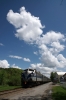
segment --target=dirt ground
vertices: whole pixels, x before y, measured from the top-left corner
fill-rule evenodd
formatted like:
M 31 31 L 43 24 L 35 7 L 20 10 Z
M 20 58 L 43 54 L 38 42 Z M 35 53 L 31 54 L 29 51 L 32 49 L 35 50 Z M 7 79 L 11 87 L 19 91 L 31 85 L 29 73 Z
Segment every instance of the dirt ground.
M 42 85 L 36 86 L 38 87 L 27 88 L 26 90 L 22 91 L 21 91 L 17 93 L 8 94 L 0 96 L 0 98 L 4 99 L 5 100 L 5 99 L 10 100 L 52 100 L 51 95 L 52 91 L 51 91 L 53 86 L 56 86 L 51 83 L 53 82 L 50 82 Z

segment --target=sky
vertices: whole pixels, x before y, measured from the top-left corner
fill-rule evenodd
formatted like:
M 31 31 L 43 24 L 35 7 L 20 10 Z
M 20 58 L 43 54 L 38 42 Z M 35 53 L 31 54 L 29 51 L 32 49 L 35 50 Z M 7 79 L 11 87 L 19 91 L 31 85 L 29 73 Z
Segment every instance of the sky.
M 66 70 L 66 31 L 66 0 L 0 0 L 0 67 L 5 68 L 10 68 L 10 67 L 14 68 L 18 68 L 22 69 L 31 68 L 36 69 L 42 73 L 48 76 L 50 75 L 50 72 L 54 71 L 61 72 L 65 72 Z

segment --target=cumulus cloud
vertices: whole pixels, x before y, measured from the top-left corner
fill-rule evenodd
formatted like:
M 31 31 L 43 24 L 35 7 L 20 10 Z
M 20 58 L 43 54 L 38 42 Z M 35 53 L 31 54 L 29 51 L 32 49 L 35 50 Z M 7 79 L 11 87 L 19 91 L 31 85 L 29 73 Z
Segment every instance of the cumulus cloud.
M 38 52 L 36 51 L 32 53 L 36 54 L 34 55 L 38 55 Z
M 66 61 L 66 57 L 65 59 L 64 56 L 61 54 L 60 53 L 57 57 L 59 61 L 63 61 L 61 60 Z
M 46 67 L 57 67 L 58 64 L 59 66 L 59 63 L 57 59 L 53 54 L 52 56 L 52 53 L 48 51 L 49 52 L 44 52 L 41 57 L 42 62 L 43 62 Z
M 10 68 L 10 65 L 7 60 L 0 60 L 0 68 Z M 20 67 L 15 65 L 14 63 L 12 66 L 11 64 L 11 68 L 15 68 L 22 69 Z
M 9 10 L 8 14 L 7 15 L 7 19 L 16 29 L 15 37 L 20 38 L 18 39 L 23 40 L 28 43 L 37 45 L 39 54 L 40 54 L 40 59 L 42 63 L 43 64 L 35 64 L 33 65 L 32 63 L 31 67 L 36 67 L 37 69 L 41 69 L 43 71 L 45 70 L 46 73 L 46 70 L 49 70 L 50 72 L 59 67 L 60 68 L 64 68 L 66 65 L 66 58 L 61 54 L 61 50 L 62 52 L 65 48 L 64 41 L 65 43 L 66 39 L 64 35 L 60 32 L 51 31 L 47 32 L 44 34 L 42 29 L 46 27 L 44 26 L 43 28 L 43 25 L 42 25 L 40 20 L 39 17 L 34 17 L 36 16 L 31 15 L 31 13 L 26 11 L 25 8 L 26 7 L 21 7 L 20 10 L 20 12 L 18 13 L 13 12 L 13 10 Z M 23 58 L 17 57 L 15 58 L 22 59 L 25 61 L 26 61 L 30 62 L 29 58 Z M 37 52 L 35 52 L 33 53 L 37 55 Z M 43 67 L 40 67 L 41 66 Z
M 63 41 L 64 43 L 65 39 L 64 35 L 59 32 L 51 31 L 48 32 L 44 35 L 43 33 L 42 37 L 38 37 L 37 41 L 36 39 L 36 44 L 40 44 L 38 45 L 44 44 L 48 45 L 53 43 L 54 42 L 58 42 Z
M 40 17 L 36 17 L 32 15 L 31 14 L 31 13 L 26 11 L 25 8 L 26 7 L 21 7 L 20 9 L 20 13 L 14 13 L 13 10 L 9 10 L 8 14 L 7 15 L 7 20 L 16 28 L 16 32 L 15 36 L 21 40 L 25 40 L 24 41 L 32 43 L 33 42 L 43 33 L 42 29 L 46 26 L 42 26 L 41 22 L 39 18 Z
M 1 42 L 0 45 L 0 46 L 4 46 Z
M 23 58 L 24 61 L 29 62 L 30 62 L 30 59 L 28 58 Z
M 60 42 L 52 42 L 51 46 L 52 46 L 54 49 L 55 47 L 58 52 L 63 51 L 65 46 L 60 44 Z
M 9 68 L 10 65 L 7 60 L 0 60 L 0 68 Z
M 30 59 L 28 58 L 24 58 L 19 56 L 9 55 L 10 58 L 22 59 L 23 61 L 30 62 Z
M 59 55 L 61 51 L 62 51 L 66 48 L 65 47 L 63 43 L 65 39 L 65 36 L 59 32 L 50 31 L 52 32 L 48 32 L 44 35 L 42 36 L 44 37 L 40 37 L 36 42 L 36 45 L 37 43 L 39 50 L 40 55 L 41 53 L 41 58 L 42 64 L 43 62 L 46 67 L 58 67 L 62 68 L 66 66 L 66 60 L 64 62 L 63 59 L 60 61 L 58 58 Z M 66 59 L 64 56 L 63 58 Z
M 11 67 L 12 68 L 22 69 L 20 67 L 15 65 L 14 63 Z
M 50 50 L 46 51 L 42 52 L 44 51 L 41 52 L 40 50 L 41 54 L 41 58 L 42 64 L 43 62 L 46 67 L 51 67 L 49 68 L 54 67 L 58 67 L 62 68 L 66 66 L 66 58 L 61 54 L 59 54 L 53 55 L 52 52 L 48 51 Z M 61 57 L 61 58 L 60 59 L 60 57 Z

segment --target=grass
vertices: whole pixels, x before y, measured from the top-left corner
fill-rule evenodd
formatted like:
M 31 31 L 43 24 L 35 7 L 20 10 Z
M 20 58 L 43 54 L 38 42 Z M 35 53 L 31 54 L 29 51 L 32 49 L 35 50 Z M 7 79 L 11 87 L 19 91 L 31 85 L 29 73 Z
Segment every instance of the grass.
M 1 87 L 0 85 L 0 93 L 2 91 L 15 89 L 18 88 L 22 87 L 20 86 L 6 86 L 2 85 Z
M 60 86 L 56 86 L 55 87 L 54 86 L 52 90 L 53 92 L 52 94 L 53 100 L 66 100 L 66 89 L 64 87 Z

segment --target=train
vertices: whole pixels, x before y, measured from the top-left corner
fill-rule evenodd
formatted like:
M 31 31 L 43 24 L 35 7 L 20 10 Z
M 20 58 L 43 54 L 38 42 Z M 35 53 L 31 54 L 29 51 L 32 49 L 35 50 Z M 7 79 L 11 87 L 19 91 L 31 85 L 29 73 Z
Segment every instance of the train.
M 39 72 L 35 69 L 26 69 L 22 72 L 21 77 L 21 83 L 22 87 L 30 87 L 38 85 L 45 83 L 50 82 L 50 79 Z

